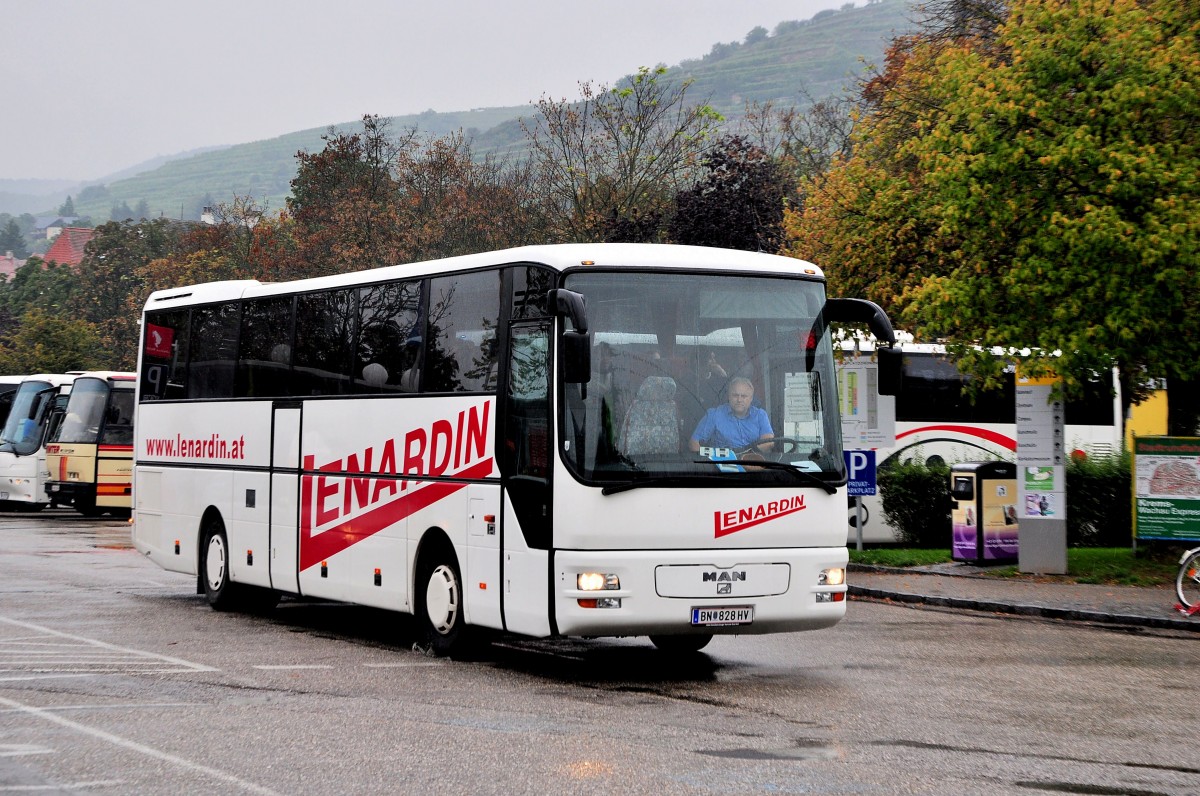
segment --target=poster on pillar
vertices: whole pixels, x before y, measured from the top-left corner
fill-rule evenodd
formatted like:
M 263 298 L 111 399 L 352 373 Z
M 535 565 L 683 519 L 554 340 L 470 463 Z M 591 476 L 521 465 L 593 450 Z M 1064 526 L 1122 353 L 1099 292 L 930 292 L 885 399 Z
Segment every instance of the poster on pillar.
M 843 443 L 846 449 L 890 448 L 895 446 L 895 397 L 880 395 L 878 391 L 878 364 L 867 357 L 858 353 L 848 356 L 838 366 L 838 382 L 841 404 Z

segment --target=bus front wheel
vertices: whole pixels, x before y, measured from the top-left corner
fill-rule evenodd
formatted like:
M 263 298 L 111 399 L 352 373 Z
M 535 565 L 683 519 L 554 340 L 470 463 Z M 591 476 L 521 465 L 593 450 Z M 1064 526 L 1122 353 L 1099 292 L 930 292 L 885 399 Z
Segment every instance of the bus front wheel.
M 423 640 L 434 653 L 441 656 L 446 656 L 458 651 L 463 647 L 467 635 L 464 626 L 462 581 L 457 564 L 452 554 L 440 551 L 423 557 L 417 584 L 418 603 L 416 613 L 417 619 L 422 629 Z
M 229 550 L 227 538 L 222 522 L 218 519 L 211 519 L 205 523 L 201 551 L 200 569 L 205 595 L 212 609 L 223 611 L 235 608 L 237 585 L 231 582 L 229 574 Z

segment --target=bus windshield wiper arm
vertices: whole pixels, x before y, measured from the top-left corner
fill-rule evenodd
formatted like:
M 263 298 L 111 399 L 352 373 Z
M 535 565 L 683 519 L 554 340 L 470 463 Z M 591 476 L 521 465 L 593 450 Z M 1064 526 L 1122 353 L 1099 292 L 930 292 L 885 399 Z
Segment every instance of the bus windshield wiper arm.
M 795 474 L 805 481 L 820 487 L 828 494 L 833 494 L 837 491 L 837 487 L 809 472 L 787 462 L 779 462 L 752 460 L 736 460 L 724 461 L 704 459 L 696 459 L 693 463 L 726 464 L 734 464 L 745 467 L 783 470 Z

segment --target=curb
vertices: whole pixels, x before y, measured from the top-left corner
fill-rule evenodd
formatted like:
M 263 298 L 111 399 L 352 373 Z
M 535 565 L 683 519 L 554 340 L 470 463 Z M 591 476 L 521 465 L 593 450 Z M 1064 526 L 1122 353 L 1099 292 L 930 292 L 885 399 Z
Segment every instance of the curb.
M 920 604 L 940 607 L 1082 622 L 1130 627 L 1165 629 L 1200 632 L 1200 623 L 1194 620 L 1114 614 L 1105 612 L 959 598 L 905 593 L 851 585 L 848 590 L 851 597 L 861 599 L 910 604 Z

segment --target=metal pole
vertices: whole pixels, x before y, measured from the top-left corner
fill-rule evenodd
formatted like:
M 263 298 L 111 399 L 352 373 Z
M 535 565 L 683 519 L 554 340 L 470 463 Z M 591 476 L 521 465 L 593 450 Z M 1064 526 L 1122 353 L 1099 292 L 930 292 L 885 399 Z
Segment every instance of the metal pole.
M 856 551 L 863 551 L 863 528 L 864 520 L 862 512 L 862 500 L 861 496 L 855 496 Z

